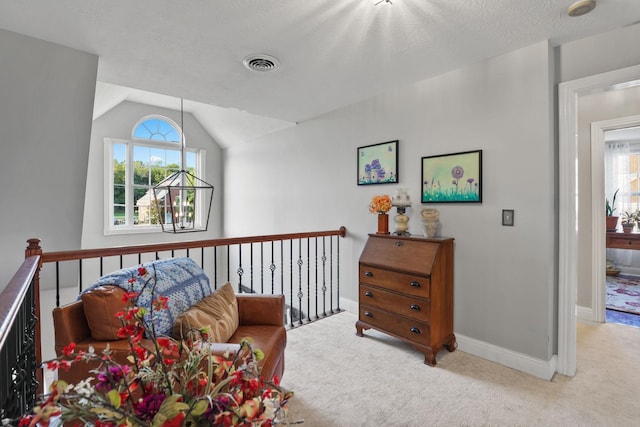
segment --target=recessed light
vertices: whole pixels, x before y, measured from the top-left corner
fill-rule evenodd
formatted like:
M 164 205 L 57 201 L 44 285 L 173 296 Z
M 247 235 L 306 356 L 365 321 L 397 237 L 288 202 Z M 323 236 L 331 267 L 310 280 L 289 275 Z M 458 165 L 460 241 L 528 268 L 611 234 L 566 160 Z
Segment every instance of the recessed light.
M 253 71 L 266 72 L 275 70 L 279 65 L 279 61 L 274 57 L 269 55 L 263 54 L 253 54 L 248 56 L 243 59 L 243 63 L 245 67 Z
M 570 5 L 568 9 L 568 15 L 572 17 L 576 17 L 584 15 L 592 11 L 596 6 L 596 0 L 580 0 Z

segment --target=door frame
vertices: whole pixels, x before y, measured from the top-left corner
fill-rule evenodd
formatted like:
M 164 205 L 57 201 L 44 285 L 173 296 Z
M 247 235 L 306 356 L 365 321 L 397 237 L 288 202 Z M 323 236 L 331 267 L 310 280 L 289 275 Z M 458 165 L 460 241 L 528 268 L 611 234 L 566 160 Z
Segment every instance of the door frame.
M 605 204 L 605 187 L 604 183 L 605 171 L 604 161 L 605 131 L 640 126 L 640 115 L 636 115 L 601 121 L 591 123 L 591 160 L 592 214 L 592 284 L 592 321 L 602 323 L 606 321 L 606 278 L 605 274 L 606 256 L 606 228 L 601 225 L 605 223 L 605 216 L 602 208 Z
M 578 201 L 579 193 L 577 176 L 578 168 L 578 97 L 615 85 L 640 79 L 640 65 L 560 83 L 558 87 L 559 107 L 559 237 L 558 304 L 558 373 L 574 377 L 576 370 L 576 324 L 578 259 L 577 255 L 578 235 Z M 592 189 L 582 189 L 587 192 Z

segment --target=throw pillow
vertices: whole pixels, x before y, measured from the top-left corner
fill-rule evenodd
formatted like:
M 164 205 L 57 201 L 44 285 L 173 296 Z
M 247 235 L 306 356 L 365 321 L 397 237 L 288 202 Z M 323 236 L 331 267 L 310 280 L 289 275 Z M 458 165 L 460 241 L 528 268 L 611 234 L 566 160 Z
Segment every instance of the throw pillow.
M 230 283 L 227 283 L 184 312 L 176 319 L 173 330 L 173 336 L 177 339 L 181 339 L 187 336 L 190 329 L 194 328 L 199 329 L 203 327 L 209 327 L 210 333 L 209 337 L 211 342 L 227 342 L 239 326 L 238 306 L 234 290 Z
M 89 291 L 84 292 L 81 296 L 85 316 L 90 329 L 92 338 L 96 340 L 110 341 L 122 339 L 117 336 L 118 330 L 122 327 L 120 319 L 115 316 L 115 313 L 122 312 L 126 309 L 126 304 L 123 300 L 125 290 L 116 286 L 98 286 Z
M 101 277 L 86 292 L 105 285 L 115 285 L 129 292 L 132 286 L 134 292 L 141 292 L 138 298 L 138 306 L 146 308 L 147 312 L 145 319 L 149 324 L 153 323 L 157 335 L 170 335 L 176 318 L 185 310 L 211 293 L 211 289 L 208 277 L 195 261 L 187 257 L 181 258 L 171 258 L 144 263 L 148 272 L 147 276 L 139 277 L 137 271 L 139 266 L 123 269 Z M 167 305 L 169 309 L 161 310 L 151 310 L 152 303 L 160 295 L 168 298 Z M 155 275 L 155 279 L 146 286 L 148 281 Z M 128 283 L 131 278 L 135 279 L 133 283 Z M 150 317 L 153 312 L 153 319 Z

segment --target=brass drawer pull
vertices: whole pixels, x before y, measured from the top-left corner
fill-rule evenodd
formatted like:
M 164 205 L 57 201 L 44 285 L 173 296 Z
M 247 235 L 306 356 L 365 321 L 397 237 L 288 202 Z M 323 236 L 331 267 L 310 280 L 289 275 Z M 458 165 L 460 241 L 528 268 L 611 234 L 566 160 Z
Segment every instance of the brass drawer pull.
M 373 273 L 369 271 L 367 271 L 363 274 L 367 277 L 373 277 Z
M 373 316 L 374 315 L 370 312 L 367 311 L 364 313 L 366 317 L 372 318 Z
M 410 284 L 411 287 L 420 288 L 421 286 L 419 282 L 415 281 L 411 281 Z
M 373 293 L 369 291 L 366 291 L 364 295 L 367 297 L 373 297 Z
M 411 310 L 420 311 L 421 309 L 419 305 L 415 304 L 411 304 L 410 307 Z
M 400 241 L 396 241 L 395 244 L 398 247 L 400 247 L 404 245 L 404 242 Z
M 417 327 L 412 327 L 410 330 L 410 332 L 417 334 L 421 334 L 421 333 L 420 329 L 416 328 Z

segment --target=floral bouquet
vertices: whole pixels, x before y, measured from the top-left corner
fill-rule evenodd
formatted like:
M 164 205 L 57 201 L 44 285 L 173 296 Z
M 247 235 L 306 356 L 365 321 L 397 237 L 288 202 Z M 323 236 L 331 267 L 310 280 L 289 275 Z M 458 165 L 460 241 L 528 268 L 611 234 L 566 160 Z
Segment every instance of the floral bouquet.
M 280 390 L 277 377 L 271 384 L 260 377 L 257 362 L 265 356 L 260 350 L 252 348 L 252 340 L 247 337 L 243 340 L 238 351 L 232 354 L 228 351 L 222 356 L 212 354 L 209 348 L 206 328 L 192 330 L 184 340 L 178 341 L 168 337 L 156 336 L 153 323 L 144 320 L 149 309 L 152 320 L 154 311 L 167 309 L 167 299 L 161 296 L 154 298 L 150 309 L 137 306 L 138 296 L 143 292 L 151 292 L 154 297 L 155 268 L 151 274 L 142 265 L 136 272 L 141 277 L 149 276 L 141 292 L 128 292 L 124 298 L 127 305 L 125 312 L 116 313 L 122 323 L 119 335 L 128 339 L 130 348 L 129 365 L 120 365 L 113 360 L 108 347 L 102 355 L 91 351 L 75 351 L 75 343 L 64 348 L 62 356 L 46 363 L 49 369 L 67 369 L 71 364 L 86 361 L 100 361 L 99 368 L 90 372 L 96 374 L 74 385 L 59 381 L 53 383 L 50 393 L 42 397 L 32 414 L 23 416 L 19 421 L 19 426 L 47 425 L 53 416 L 73 426 L 117 427 L 124 426 L 176 427 L 183 426 L 272 426 L 281 422 L 286 415 L 286 403 L 294 394 Z M 142 339 L 145 335 L 151 339 L 152 345 L 143 346 Z
M 392 201 L 389 195 L 378 195 L 373 197 L 373 198 L 369 205 L 369 211 L 374 214 L 382 214 L 386 213 L 391 209 L 392 205 Z

